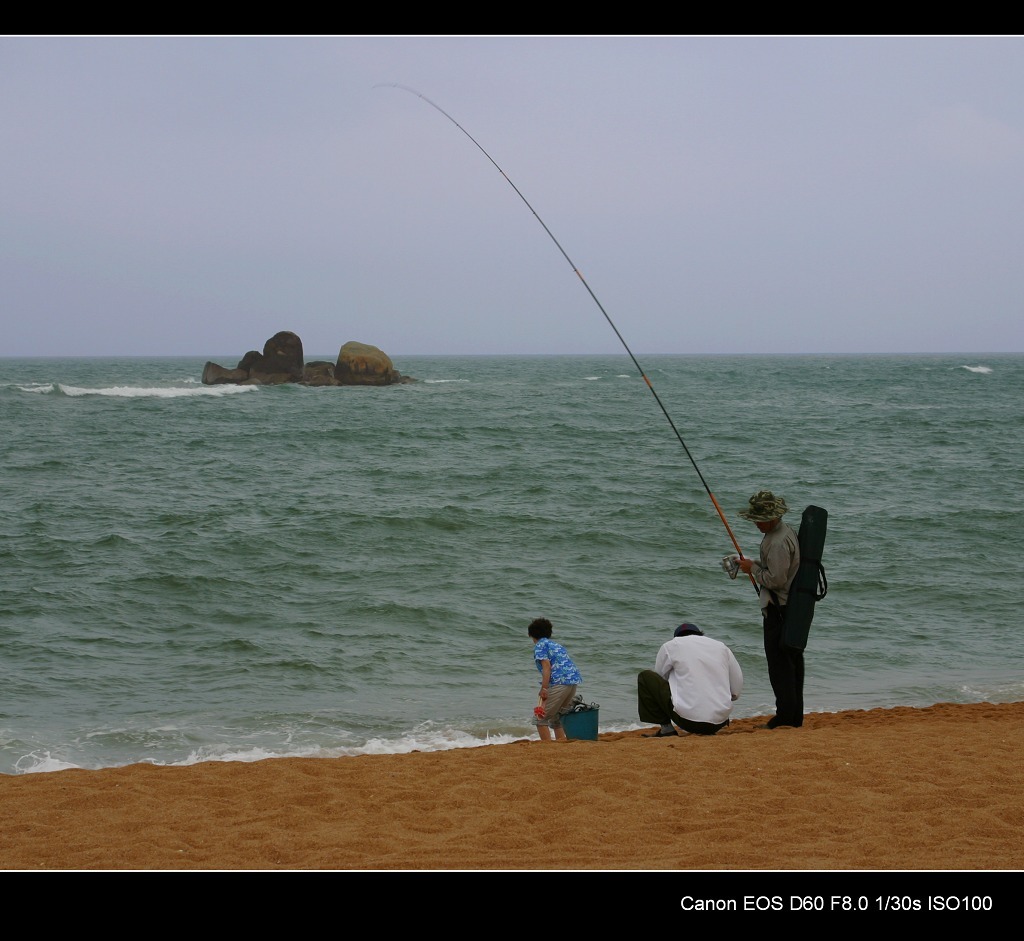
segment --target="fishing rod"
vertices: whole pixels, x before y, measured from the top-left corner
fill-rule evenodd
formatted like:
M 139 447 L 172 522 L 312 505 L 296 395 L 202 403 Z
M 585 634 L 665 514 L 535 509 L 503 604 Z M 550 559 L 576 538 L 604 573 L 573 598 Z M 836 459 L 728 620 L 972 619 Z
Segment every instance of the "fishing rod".
M 533 207 L 505 172 L 475 138 L 446 111 L 430 99 L 416 90 L 402 84 L 383 84 L 374 87 L 389 87 L 404 90 L 420 98 L 451 121 L 480 151 L 510 185 L 546 232 L 579 279 L 616 335 L 646 384 L 685 452 L 720 518 L 737 553 L 743 558 L 742 550 L 718 502 L 706 481 L 680 432 L 649 378 L 617 327 L 575 264 Z M 750 579 L 757 591 L 758 587 L 751 573 Z

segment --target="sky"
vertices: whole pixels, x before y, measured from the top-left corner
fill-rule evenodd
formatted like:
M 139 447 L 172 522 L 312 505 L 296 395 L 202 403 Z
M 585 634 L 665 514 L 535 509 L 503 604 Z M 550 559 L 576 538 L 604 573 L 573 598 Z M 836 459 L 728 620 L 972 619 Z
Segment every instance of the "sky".
M 349 339 L 379 346 L 397 362 L 403 354 L 622 354 L 624 341 L 635 354 L 1024 352 L 1024 37 L 632 36 L 6 36 L 0 37 L 0 305 L 5 356 L 200 356 L 229 366 L 282 329 L 299 334 L 307 358 L 332 358 Z

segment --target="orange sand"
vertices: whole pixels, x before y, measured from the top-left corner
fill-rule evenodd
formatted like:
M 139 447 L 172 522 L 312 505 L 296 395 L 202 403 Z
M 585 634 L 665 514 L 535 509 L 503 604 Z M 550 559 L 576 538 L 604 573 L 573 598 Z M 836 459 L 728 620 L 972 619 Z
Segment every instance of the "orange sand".
M 166 768 L 142 764 L 100 771 L 78 770 L 0 777 L 0 869 L 517 870 L 552 868 L 603 870 L 1019 870 L 1024 864 L 1024 703 L 979 704 L 809 714 L 803 729 L 757 730 L 760 719 L 741 719 L 717 736 L 646 739 L 638 732 L 601 734 L 599 740 L 544 744 L 535 740 L 450 751 L 327 759 L 285 759 Z M 561 865 L 551 854 L 556 845 L 569 848 Z

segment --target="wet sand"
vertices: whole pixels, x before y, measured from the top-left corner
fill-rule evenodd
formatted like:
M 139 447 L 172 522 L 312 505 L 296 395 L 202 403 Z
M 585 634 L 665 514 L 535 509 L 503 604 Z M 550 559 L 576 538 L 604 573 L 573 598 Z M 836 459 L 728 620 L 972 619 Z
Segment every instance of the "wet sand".
M 809 714 L 803 729 L 757 730 L 762 719 L 740 719 L 715 737 L 644 738 L 640 731 L 602 734 L 597 741 L 542 743 L 536 740 L 439 752 L 315 759 L 287 759 L 161 767 L 142 764 L 113 769 L 0 776 L 0 868 L 8 870 L 801 870 L 1020 870 L 1024 863 L 1024 703 L 981 704 Z

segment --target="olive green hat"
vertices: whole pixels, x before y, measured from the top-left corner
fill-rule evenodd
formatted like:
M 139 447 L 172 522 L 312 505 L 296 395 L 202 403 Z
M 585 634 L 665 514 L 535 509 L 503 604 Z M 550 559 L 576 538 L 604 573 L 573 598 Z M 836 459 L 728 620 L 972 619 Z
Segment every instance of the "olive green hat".
M 748 500 L 749 507 L 739 512 L 741 517 L 754 522 L 768 522 L 780 518 L 789 510 L 784 498 L 775 496 L 770 490 L 760 490 Z

